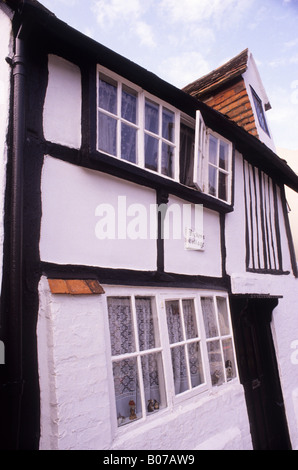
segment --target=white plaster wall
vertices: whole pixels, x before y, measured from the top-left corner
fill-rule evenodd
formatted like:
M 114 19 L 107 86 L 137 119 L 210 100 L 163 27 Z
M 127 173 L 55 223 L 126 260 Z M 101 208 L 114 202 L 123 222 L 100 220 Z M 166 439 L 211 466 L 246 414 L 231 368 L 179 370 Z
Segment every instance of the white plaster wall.
M 49 289 L 47 280 L 42 277 L 39 287 L 40 304 L 37 329 L 38 343 L 38 356 L 40 383 L 41 411 L 41 427 L 40 450 L 60 450 L 91 449 L 106 448 L 111 440 L 110 411 L 111 407 L 107 384 L 107 373 L 106 340 L 100 296 L 96 295 L 85 296 L 51 295 Z
M 235 184 L 234 189 L 234 211 L 230 213 L 226 214 L 225 230 L 226 246 L 226 251 L 227 255 L 226 260 L 226 265 L 227 273 L 231 275 L 234 272 L 241 272 L 245 273 L 246 269 L 245 262 L 245 254 L 246 250 L 245 241 L 245 204 L 244 197 L 243 162 L 242 155 L 236 150 L 235 155 L 234 180 Z
M 38 352 L 41 398 L 41 432 L 40 449 L 76 450 L 87 449 L 136 450 L 140 449 L 155 450 L 238 449 L 252 449 L 243 389 L 241 385 L 236 381 L 197 395 L 169 407 L 150 417 L 144 422 L 138 421 L 118 429 L 113 411 L 114 405 L 113 383 L 111 376 L 110 348 L 104 295 L 84 296 L 54 295 L 50 293 L 47 279 L 42 278 L 39 287 L 40 305 L 37 330 L 38 342 Z
M 98 239 L 95 230 L 98 223 L 103 217 L 96 215 L 96 208 L 102 204 L 109 204 L 115 209 L 116 223 L 123 231 L 125 227 L 125 219 L 129 227 L 129 222 L 136 220 L 136 214 L 129 215 L 129 209 L 136 203 L 140 204 L 148 215 L 150 211 L 150 206 L 156 203 L 155 191 L 139 186 L 96 171 L 86 169 L 46 156 L 43 167 L 41 187 L 42 195 L 42 212 L 40 246 L 41 260 L 61 264 L 74 264 L 116 268 L 122 268 L 144 270 L 155 270 L 157 260 L 156 239 L 145 238 L 131 239 L 128 231 L 126 238 L 118 239 L 118 227 L 114 239 Z M 125 197 L 126 205 L 126 212 L 120 204 L 118 211 L 118 196 Z M 118 214 L 121 220 L 118 225 Z M 148 235 L 150 223 L 148 221 Z M 127 215 L 126 220 L 124 211 Z
M 6 182 L 7 147 L 6 143 L 7 129 L 8 131 L 9 111 L 10 83 L 10 67 L 5 59 L 10 53 L 11 29 L 10 10 L 4 5 L 2 5 L 3 11 L 0 8 L 0 117 L 1 115 L 0 124 L 0 289 L 1 291 L 2 279 L 3 247 L 4 235 L 4 201 Z
M 80 69 L 75 65 L 58 56 L 52 55 L 48 55 L 48 84 L 45 98 L 43 118 L 43 127 L 46 140 L 71 147 L 76 148 L 80 148 L 81 144 L 81 111 L 82 101 L 81 78 Z
M 191 275 L 221 276 L 221 261 L 220 221 L 219 214 L 205 208 L 203 208 L 203 231 L 205 239 L 205 247 L 203 251 L 189 250 L 185 248 L 184 229 L 183 219 L 181 216 L 181 228 L 180 233 L 182 234 L 181 238 L 176 239 L 171 236 L 164 241 L 165 271 Z M 187 202 L 173 196 L 170 196 L 168 206 L 177 205 L 180 207 L 180 213 L 183 214 L 183 204 L 189 205 Z M 194 212 L 194 204 L 192 208 Z
M 298 450 L 298 348 L 298 332 L 297 311 L 298 289 L 298 280 L 291 276 L 288 280 L 276 280 L 275 291 L 279 293 L 282 297 L 279 301 L 278 305 L 273 312 L 272 330 L 283 395 L 292 448 Z

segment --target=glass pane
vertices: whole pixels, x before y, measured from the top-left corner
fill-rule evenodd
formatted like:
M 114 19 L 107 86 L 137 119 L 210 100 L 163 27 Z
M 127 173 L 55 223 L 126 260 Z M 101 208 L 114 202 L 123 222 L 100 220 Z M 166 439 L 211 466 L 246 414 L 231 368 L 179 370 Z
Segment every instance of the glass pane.
M 194 302 L 193 300 L 189 300 L 184 299 L 182 302 L 184 318 L 185 329 L 186 335 L 186 339 L 190 339 L 193 338 L 198 337 L 198 332 L 196 319 L 194 306 Z
M 121 158 L 130 162 L 135 163 L 136 163 L 136 129 L 126 124 L 122 123 L 121 128 Z
M 189 366 L 190 370 L 191 382 L 192 387 L 194 387 L 198 386 L 204 382 L 204 379 L 202 361 L 200 347 L 199 342 L 194 342 L 196 343 L 192 343 L 188 344 Z
M 184 346 L 179 346 L 171 349 L 172 365 L 175 390 L 176 395 L 185 391 L 189 389 L 188 381 L 187 376 L 187 372 L 185 354 Z
M 180 183 L 187 185 L 193 185 L 193 176 L 194 154 L 194 148 L 195 134 L 194 130 L 185 125 L 181 123 L 180 130 Z
M 162 143 L 162 165 L 161 170 L 162 174 L 171 177 L 173 177 L 173 164 L 174 148 L 171 146 L 164 143 Z
M 218 328 L 217 328 L 215 312 L 213 298 L 206 297 L 202 297 L 201 300 L 202 309 L 205 329 L 207 339 L 208 338 L 214 337 L 218 336 Z
M 138 328 L 139 346 L 140 350 L 142 351 L 154 348 L 159 345 L 155 338 L 155 333 L 154 322 L 151 303 L 151 298 L 136 298 L 135 302 L 137 319 Z
M 158 140 L 148 135 L 145 135 L 145 167 L 152 170 L 157 171 L 158 169 Z
M 224 359 L 226 374 L 227 381 L 229 381 L 233 379 L 236 375 L 236 369 L 234 360 L 234 356 L 232 340 L 230 337 L 229 339 L 227 339 L 223 340 L 223 347 Z
M 147 413 L 150 413 L 158 411 L 161 408 L 166 406 L 165 393 L 164 377 L 163 370 L 161 353 L 155 353 L 147 355 L 141 357 L 143 380 L 144 385 L 145 401 L 147 409 Z
M 227 306 L 227 302 L 226 298 L 221 297 L 217 297 L 217 303 L 218 315 L 220 331 L 221 335 L 226 335 L 230 334 L 229 319 Z
M 136 93 L 132 90 L 123 86 L 122 93 L 121 110 L 121 114 L 122 118 L 123 118 L 135 124 L 136 124 L 137 116 L 137 98 Z
M 216 178 L 217 170 L 216 168 L 209 165 L 209 194 L 213 196 L 216 196 Z
M 107 78 L 106 80 L 101 79 L 99 80 L 98 97 L 98 104 L 101 108 L 114 114 L 117 114 L 117 83 L 112 80 Z
M 159 133 L 159 105 L 156 104 L 150 101 L 146 100 L 145 105 L 145 129 L 154 133 L 157 134 Z
M 162 117 L 162 137 L 172 142 L 174 142 L 174 120 L 175 116 L 173 112 L 170 111 L 165 108 L 163 108 Z
M 218 198 L 221 199 L 225 201 L 227 201 L 227 175 L 219 171 L 219 175 L 218 194 Z
M 130 353 L 135 351 L 135 344 L 131 309 L 130 298 L 110 297 L 107 302 L 108 304 L 108 310 L 110 333 L 112 354 L 113 356 L 123 354 Z
M 211 135 L 209 137 L 209 162 L 215 165 L 217 165 L 217 153 L 218 143 L 218 139 Z
M 100 112 L 98 114 L 98 149 L 102 151 L 106 152 L 116 157 L 116 138 L 117 120 L 110 117 Z
M 223 169 L 228 170 L 228 161 L 229 151 L 229 147 L 228 143 L 224 142 L 225 141 L 220 141 L 219 156 L 219 167 Z
M 218 341 L 212 341 L 207 343 L 207 346 L 209 362 L 212 385 L 219 385 L 223 383 L 224 381 L 224 376 L 223 369 L 221 352 L 220 347 L 220 342 Z
M 142 417 L 141 400 L 139 390 L 139 382 L 137 370 L 137 362 L 136 358 L 129 358 L 113 363 L 113 370 L 114 384 L 116 403 L 117 418 L 118 426 L 131 422 L 138 418 Z
M 183 339 L 183 334 L 180 315 L 179 306 L 179 301 L 166 301 L 166 310 L 167 322 L 168 328 L 169 340 L 171 344 L 182 341 Z

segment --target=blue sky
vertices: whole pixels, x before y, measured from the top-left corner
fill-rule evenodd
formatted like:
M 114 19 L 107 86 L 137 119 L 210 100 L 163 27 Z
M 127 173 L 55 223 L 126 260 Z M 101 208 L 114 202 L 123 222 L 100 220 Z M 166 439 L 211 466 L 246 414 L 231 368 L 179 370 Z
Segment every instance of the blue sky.
M 272 107 L 266 114 L 276 146 L 298 151 L 298 0 L 58 0 L 41 0 L 42 4 L 71 26 L 147 69 L 180 88 L 212 70 L 239 53 L 248 47 L 255 59 Z

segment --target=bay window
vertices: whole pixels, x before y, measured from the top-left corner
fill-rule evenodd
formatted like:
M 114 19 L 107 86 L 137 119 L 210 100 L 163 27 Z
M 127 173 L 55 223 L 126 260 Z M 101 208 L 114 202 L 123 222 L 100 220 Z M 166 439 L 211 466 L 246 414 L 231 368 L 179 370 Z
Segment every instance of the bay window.
M 118 287 L 107 288 L 107 309 L 111 349 L 113 386 L 115 398 L 115 416 L 119 427 L 139 420 L 143 421 L 163 410 L 193 396 L 229 382 L 237 377 L 234 349 L 229 310 L 228 297 L 223 294 L 204 294 L 193 292 L 173 297 L 169 294 L 153 292 L 144 296 L 141 288 L 122 288 L 120 293 L 127 292 L 124 296 L 117 295 Z

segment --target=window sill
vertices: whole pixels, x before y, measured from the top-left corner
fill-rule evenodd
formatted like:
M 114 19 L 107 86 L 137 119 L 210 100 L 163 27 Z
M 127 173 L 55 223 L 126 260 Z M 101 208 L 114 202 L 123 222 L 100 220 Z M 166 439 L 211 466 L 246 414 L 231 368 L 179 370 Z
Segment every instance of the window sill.
M 140 167 L 134 164 L 108 155 L 97 151 L 90 153 L 89 158 L 88 167 L 135 183 L 155 189 L 161 189 L 173 195 L 192 203 L 200 204 L 209 209 L 222 213 L 228 213 L 233 211 L 233 205 L 217 199 L 198 190 L 184 185 L 168 177 Z

